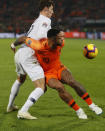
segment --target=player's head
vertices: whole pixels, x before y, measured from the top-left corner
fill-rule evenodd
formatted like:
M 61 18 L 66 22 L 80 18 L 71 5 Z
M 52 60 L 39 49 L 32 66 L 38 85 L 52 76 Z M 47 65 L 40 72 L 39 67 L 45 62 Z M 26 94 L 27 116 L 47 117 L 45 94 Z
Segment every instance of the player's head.
M 60 46 L 61 46 L 64 40 L 64 32 L 62 30 L 56 29 L 50 29 L 47 34 L 48 40 L 48 41 L 52 43 L 53 47 Z
M 41 14 L 47 16 L 45 17 L 51 18 L 52 14 L 53 14 L 53 10 L 54 4 L 52 0 L 40 0 L 39 9 Z

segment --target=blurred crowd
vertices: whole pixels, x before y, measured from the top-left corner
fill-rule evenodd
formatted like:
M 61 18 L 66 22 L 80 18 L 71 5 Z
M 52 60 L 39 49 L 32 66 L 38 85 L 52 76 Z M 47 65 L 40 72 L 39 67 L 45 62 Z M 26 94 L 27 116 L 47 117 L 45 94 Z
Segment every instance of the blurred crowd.
M 55 4 L 55 14 L 53 19 L 51 20 L 54 22 L 51 24 L 55 25 L 54 23 L 63 26 L 65 31 L 85 31 L 85 32 L 89 30 L 90 31 L 104 31 L 105 33 L 105 0 L 54 0 Z M 39 0 L 20 0 L 22 1 L 16 0 L 0 0 L 0 32 L 9 32 L 22 33 L 26 32 L 29 28 L 30 26 L 38 15 L 38 4 Z

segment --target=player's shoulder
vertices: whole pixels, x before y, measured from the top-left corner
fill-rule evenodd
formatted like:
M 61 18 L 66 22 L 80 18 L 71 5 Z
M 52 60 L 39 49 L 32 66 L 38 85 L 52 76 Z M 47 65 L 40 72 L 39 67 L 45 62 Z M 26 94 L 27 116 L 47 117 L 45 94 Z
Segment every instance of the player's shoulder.
M 40 22 L 44 23 L 42 22 L 46 21 L 47 23 L 51 23 L 51 19 L 45 16 L 40 14 L 34 21 L 33 24 Z
M 48 28 L 51 24 L 51 20 L 48 18 L 42 15 L 38 15 L 40 16 L 35 20 L 33 24 L 34 26 L 34 28 L 39 28 L 39 24 L 41 29 L 43 27 Z
M 37 21 L 41 22 L 44 23 L 42 22 L 51 23 L 51 19 L 45 16 L 41 15 L 39 15 L 39 18 L 38 16 Z

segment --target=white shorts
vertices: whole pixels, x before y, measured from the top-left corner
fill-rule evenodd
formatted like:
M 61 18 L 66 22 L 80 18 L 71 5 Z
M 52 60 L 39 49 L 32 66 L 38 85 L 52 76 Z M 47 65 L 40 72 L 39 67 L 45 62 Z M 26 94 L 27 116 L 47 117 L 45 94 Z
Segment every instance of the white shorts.
M 37 60 L 38 59 L 34 56 L 35 52 L 34 50 L 29 47 L 25 47 L 18 49 L 18 50 L 15 55 L 15 56 L 16 71 L 19 77 L 22 73 L 22 75 L 28 74 L 28 75 L 32 81 L 38 80 L 39 79 L 44 78 L 44 72 L 42 68 Z

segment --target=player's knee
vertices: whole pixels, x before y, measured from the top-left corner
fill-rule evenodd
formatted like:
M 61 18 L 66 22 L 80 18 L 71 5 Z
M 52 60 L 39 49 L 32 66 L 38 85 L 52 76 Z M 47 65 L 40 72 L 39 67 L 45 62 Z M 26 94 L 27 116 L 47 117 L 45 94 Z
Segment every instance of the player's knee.
M 18 77 L 19 82 L 22 84 L 23 84 L 26 78 L 26 75 L 21 75 L 23 76 Z
M 42 88 L 45 92 L 46 85 L 45 84 L 45 80 L 46 79 L 42 78 L 34 81 L 33 81 L 35 89 L 37 87 L 38 87 Z

